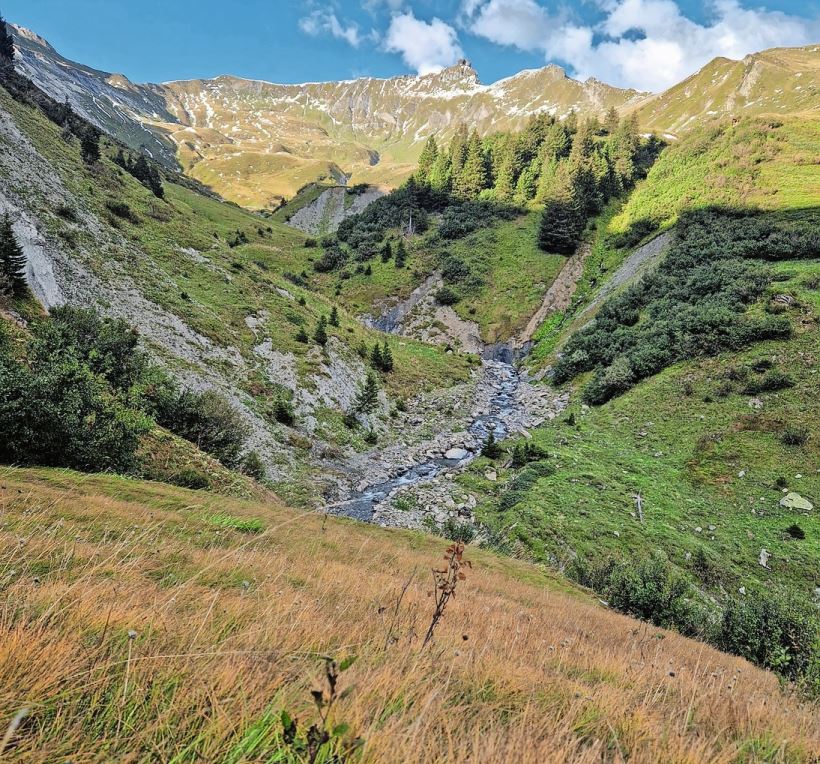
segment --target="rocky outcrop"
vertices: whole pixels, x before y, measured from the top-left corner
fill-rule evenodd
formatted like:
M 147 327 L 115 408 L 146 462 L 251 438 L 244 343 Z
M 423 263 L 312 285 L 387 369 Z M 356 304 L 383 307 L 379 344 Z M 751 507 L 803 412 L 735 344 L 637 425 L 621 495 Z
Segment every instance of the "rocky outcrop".
M 321 236 L 334 233 L 344 219 L 361 212 L 374 201 L 384 195 L 384 191 L 374 187 L 369 187 L 361 192 L 353 192 L 345 187 L 340 186 L 326 190 L 314 201 L 294 213 L 288 221 L 289 225 L 313 236 Z

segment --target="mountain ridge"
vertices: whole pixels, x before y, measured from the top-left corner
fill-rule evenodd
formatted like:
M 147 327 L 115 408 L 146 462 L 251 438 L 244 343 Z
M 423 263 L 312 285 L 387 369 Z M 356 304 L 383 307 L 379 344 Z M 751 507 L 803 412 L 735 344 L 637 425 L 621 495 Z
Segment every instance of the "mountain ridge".
M 68 100 L 81 115 L 133 148 L 143 150 L 168 167 L 177 167 L 229 200 L 250 208 L 275 208 L 307 184 L 316 181 L 367 183 L 386 188 L 394 187 L 411 173 L 423 144 L 430 134 L 447 141 L 461 121 L 484 135 L 497 131 L 521 129 L 530 117 L 543 112 L 564 119 L 572 110 L 583 116 L 602 116 L 609 108 L 638 113 L 642 127 L 673 139 L 699 122 L 728 114 L 786 114 L 816 111 L 820 47 L 782 48 L 751 54 L 740 61 L 717 58 L 680 83 L 659 94 L 620 89 L 593 78 L 577 81 L 555 64 L 522 71 L 489 84 L 482 83 L 476 70 L 464 59 L 438 73 L 321 82 L 277 83 L 231 75 L 137 84 L 121 74 L 107 73 L 67 60 L 37 33 L 13 26 L 18 53 L 17 68 L 57 100 Z

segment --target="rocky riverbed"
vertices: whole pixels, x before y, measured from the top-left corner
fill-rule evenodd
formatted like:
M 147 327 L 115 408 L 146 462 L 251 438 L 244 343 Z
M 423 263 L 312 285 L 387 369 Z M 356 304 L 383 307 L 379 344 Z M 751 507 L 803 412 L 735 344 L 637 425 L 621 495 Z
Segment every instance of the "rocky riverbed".
M 556 416 L 567 405 L 567 398 L 530 379 L 525 372 L 500 361 L 485 360 L 477 372 L 470 405 L 463 408 L 462 428 L 441 430 L 432 437 L 407 447 L 395 446 L 363 453 L 346 465 L 351 473 L 363 476 L 357 482 L 340 489 L 338 500 L 329 508 L 331 512 L 385 525 L 413 528 L 425 527 L 430 521 L 440 524 L 450 517 L 460 517 L 462 521 L 471 522 L 476 500 L 463 492 L 453 481 L 453 476 L 475 459 L 490 431 L 498 440 L 521 434 Z M 410 413 L 406 416 L 406 427 L 422 426 L 417 415 Z

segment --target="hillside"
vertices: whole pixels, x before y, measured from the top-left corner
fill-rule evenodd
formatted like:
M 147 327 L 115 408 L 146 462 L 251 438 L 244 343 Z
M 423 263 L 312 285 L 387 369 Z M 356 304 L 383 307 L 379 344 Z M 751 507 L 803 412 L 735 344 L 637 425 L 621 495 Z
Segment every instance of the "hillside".
M 647 103 L 639 107 L 640 123 L 647 129 L 679 135 L 698 126 L 708 119 L 735 116 L 775 115 L 781 117 L 791 115 L 816 116 L 820 110 L 820 45 L 802 47 L 773 49 L 749 55 L 741 61 L 719 58 L 715 59 L 684 81 L 649 99 Z
M 350 432 L 341 421 L 367 377 L 367 364 L 359 355 L 361 344 L 372 345 L 380 335 L 363 327 L 353 316 L 342 312 L 338 327 L 328 326 L 328 343 L 324 349 L 309 339 L 298 341 L 300 327 L 312 336 L 322 315 L 329 317 L 333 307 L 333 291 L 323 298 L 300 276 L 315 255 L 302 234 L 275 221 L 259 217 L 173 182 L 165 183 L 165 198 L 160 200 L 112 161 L 116 151 L 110 146 L 101 162 L 90 168 L 83 163 L 77 144 L 62 139 L 60 128 L 31 107 L 21 105 L 0 90 L 0 119 L 5 150 L 0 158 L 5 175 L 0 197 L 3 210 L 12 213 L 14 228 L 28 258 L 28 278 L 36 297 L 46 308 L 65 303 L 93 307 L 110 316 L 125 318 L 139 331 L 146 347 L 190 389 L 217 389 L 239 408 L 252 433 L 248 444 L 265 462 L 267 478 L 307 499 L 335 489 L 338 479 L 357 481 L 358 453 L 368 448 L 363 439 L 369 428 Z M 445 397 L 472 400 L 482 379 L 472 373 L 478 361 L 406 339 L 392 344 L 396 370 L 383 378 L 384 392 L 369 424 L 384 445 L 427 443 L 428 434 L 403 432 L 403 424 L 438 399 L 413 404 L 416 394 L 446 390 Z M 296 413 L 296 428 L 284 426 L 273 418 L 274 405 L 281 399 L 290 401 Z M 323 464 L 322 473 L 339 476 L 320 484 L 305 471 L 316 462 Z M 408 413 L 390 412 L 408 398 Z M 463 412 L 453 411 L 455 430 Z
M 427 649 L 420 645 L 432 613 L 428 568 L 440 563 L 445 543 L 425 536 L 292 512 L 273 504 L 255 505 L 157 485 L 53 471 L 4 469 L 0 474 L 3 589 L 17 604 L 2 611 L 1 713 L 6 732 L 4 758 L 9 761 L 46 762 L 61 758 L 177 761 L 301 761 L 297 747 L 287 744 L 281 712 L 299 721 L 300 735 L 319 718 L 309 691 L 326 688 L 323 656 L 357 659 L 338 679 L 338 698 L 328 722 L 341 749 L 360 738 L 359 762 L 461 761 L 478 757 L 483 762 L 604 761 L 810 761 L 820 742 L 812 709 L 781 694 L 774 676 L 670 632 L 642 625 L 604 609 L 586 594 L 535 567 L 470 548 L 466 555 L 472 563 Z

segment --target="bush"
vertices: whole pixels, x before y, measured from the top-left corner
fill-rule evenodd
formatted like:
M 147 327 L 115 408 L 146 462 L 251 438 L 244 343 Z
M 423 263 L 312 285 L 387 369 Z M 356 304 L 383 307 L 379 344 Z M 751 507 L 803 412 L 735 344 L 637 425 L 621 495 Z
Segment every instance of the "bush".
M 441 305 L 448 306 L 456 304 L 459 300 L 459 296 L 452 288 L 445 286 L 438 290 L 435 294 L 435 300 Z
M 808 429 L 803 427 L 786 427 L 781 435 L 781 440 L 785 446 L 803 446 L 807 442 L 809 435 Z
M 29 367 L 7 356 L 0 357 L 0 461 L 9 464 L 32 464 L 98 472 L 132 472 L 136 467 L 136 456 L 140 435 L 148 430 L 149 423 L 146 418 L 122 405 L 112 393 L 105 380 L 76 357 L 56 355 L 52 358 L 45 357 L 35 358 Z
M 210 480 L 207 474 L 194 468 L 188 468 L 183 469 L 170 477 L 169 481 L 174 485 L 195 490 L 207 489 L 210 488 Z
M 771 392 L 790 388 L 794 386 L 793 380 L 786 374 L 778 370 L 771 370 L 762 377 L 758 379 L 750 381 L 744 388 L 744 393 L 748 395 L 755 395 L 764 392 Z
M 106 207 L 112 214 L 133 224 L 137 225 L 140 221 L 139 217 L 133 212 L 128 204 L 123 202 L 109 200 L 106 203 Z
M 474 525 L 468 522 L 461 522 L 453 518 L 448 518 L 443 524 L 439 530 L 440 535 L 451 541 L 469 544 L 476 538 L 477 531 Z
M 756 664 L 776 671 L 792 679 L 813 682 L 815 691 L 820 690 L 818 657 L 820 653 L 820 624 L 816 608 L 809 602 L 786 592 L 771 592 L 748 596 L 742 599 L 735 597 L 730 599 L 714 632 L 712 642 L 720 649 L 741 656 Z
M 258 481 L 264 480 L 267 475 L 267 469 L 259 454 L 255 451 L 251 451 L 243 458 L 242 471 L 247 475 Z
M 554 367 L 554 382 L 561 384 L 584 372 L 596 372 L 583 393 L 589 403 L 602 403 L 632 387 L 637 381 L 657 373 L 676 361 L 740 349 L 765 339 L 784 339 L 792 333 L 788 317 L 750 314 L 748 306 L 763 296 L 773 277 L 772 270 L 758 261 L 764 258 L 803 257 L 817 248 L 811 233 L 789 228 L 786 222 L 772 234 L 772 223 L 753 216 L 742 216 L 726 210 L 704 210 L 689 213 L 681 217 L 671 249 L 658 267 L 635 284 L 605 302 L 592 322 L 571 336 Z M 746 389 L 754 393 L 769 389 L 781 389 L 789 384 L 785 375 L 772 372 L 762 380 L 751 381 Z
M 521 467 L 530 463 L 542 460 L 548 455 L 542 448 L 531 442 L 527 441 L 518 443 L 513 447 L 512 456 L 512 467 Z M 551 466 L 545 464 L 541 466 L 545 469 Z
M 786 532 L 790 538 L 798 540 L 804 540 L 806 536 L 805 532 L 798 524 L 794 523 L 786 528 Z
M 594 590 L 606 599 L 610 606 L 620 611 L 665 628 L 674 628 L 687 636 L 702 635 L 706 621 L 704 608 L 698 601 L 697 592 L 683 575 L 675 570 L 664 556 L 656 554 L 641 560 L 622 561 L 610 558 L 596 564 L 576 560 L 570 569 L 570 575 L 581 584 Z
M 245 441 L 249 434 L 249 429 L 241 415 L 226 399 L 213 390 L 202 392 L 184 391 L 173 400 L 168 402 L 166 408 L 158 413 L 158 422 L 173 432 L 195 444 L 199 448 L 213 455 L 229 468 L 238 467 L 241 461 L 240 455 Z

